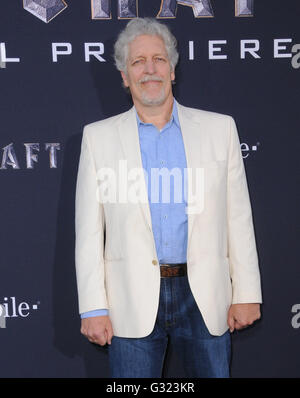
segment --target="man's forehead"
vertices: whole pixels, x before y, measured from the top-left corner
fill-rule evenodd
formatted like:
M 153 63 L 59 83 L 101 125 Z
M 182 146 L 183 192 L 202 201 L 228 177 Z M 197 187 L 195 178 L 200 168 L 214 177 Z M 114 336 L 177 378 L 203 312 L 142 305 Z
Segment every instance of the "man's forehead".
M 155 35 L 138 35 L 133 41 L 129 43 L 129 55 L 130 57 L 145 54 L 149 52 L 154 52 L 158 54 L 166 54 L 167 56 L 167 53 L 163 39 L 159 36 Z

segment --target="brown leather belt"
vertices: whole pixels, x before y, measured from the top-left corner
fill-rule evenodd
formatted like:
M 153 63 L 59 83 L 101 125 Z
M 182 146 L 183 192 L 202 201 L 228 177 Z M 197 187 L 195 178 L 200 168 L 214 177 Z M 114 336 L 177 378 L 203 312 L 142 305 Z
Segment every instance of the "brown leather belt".
M 166 277 L 174 277 L 183 276 L 187 275 L 187 263 L 178 263 L 174 264 L 160 264 L 160 271 L 161 277 L 165 278 Z

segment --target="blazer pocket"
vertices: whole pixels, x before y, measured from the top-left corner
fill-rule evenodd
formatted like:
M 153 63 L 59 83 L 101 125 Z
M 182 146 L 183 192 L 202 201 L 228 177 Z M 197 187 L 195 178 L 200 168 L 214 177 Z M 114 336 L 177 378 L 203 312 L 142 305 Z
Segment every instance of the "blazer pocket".
M 107 251 L 107 249 L 104 253 L 104 260 L 107 261 L 118 261 L 124 259 L 124 258 L 123 254 L 118 251 Z
M 104 257 L 104 261 L 107 265 L 108 262 L 109 264 L 116 263 L 120 262 L 124 260 L 124 257 L 112 258 L 113 257 L 106 258 L 108 257 Z

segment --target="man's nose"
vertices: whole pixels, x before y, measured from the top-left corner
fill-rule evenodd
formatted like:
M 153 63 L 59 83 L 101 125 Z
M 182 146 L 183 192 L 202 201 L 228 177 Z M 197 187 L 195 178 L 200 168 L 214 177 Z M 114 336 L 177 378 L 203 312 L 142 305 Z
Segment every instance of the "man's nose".
M 154 64 L 153 60 L 147 60 L 145 63 L 145 72 L 149 74 L 154 74 L 156 72 L 155 63 Z

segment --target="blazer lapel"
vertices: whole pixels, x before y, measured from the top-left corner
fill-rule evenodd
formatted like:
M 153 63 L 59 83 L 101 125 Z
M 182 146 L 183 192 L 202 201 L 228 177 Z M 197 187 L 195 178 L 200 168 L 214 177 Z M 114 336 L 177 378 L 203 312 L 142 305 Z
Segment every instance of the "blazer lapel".
M 196 169 L 201 161 L 201 152 L 205 146 L 204 144 L 205 138 L 204 124 L 194 120 L 187 108 L 177 103 L 178 115 L 185 149 L 187 168 L 192 172 L 188 176 L 188 193 L 187 198 L 188 210 L 188 243 L 190 242 L 195 216 L 201 211 L 203 204 L 200 200 L 195 203 L 194 193 L 195 189 Z M 202 198 L 203 192 L 199 192 Z
M 143 166 L 140 148 L 138 128 L 136 118 L 136 114 L 133 106 L 128 112 L 126 112 L 122 118 L 120 118 L 118 125 L 118 132 L 124 155 L 124 157 L 127 161 L 128 172 L 133 169 L 135 169 L 143 171 Z M 151 213 L 148 198 L 148 192 L 145 179 L 143 174 L 142 182 L 141 180 L 139 186 L 141 188 L 141 192 L 139 193 L 143 199 L 138 203 L 140 206 L 146 222 L 152 231 Z

